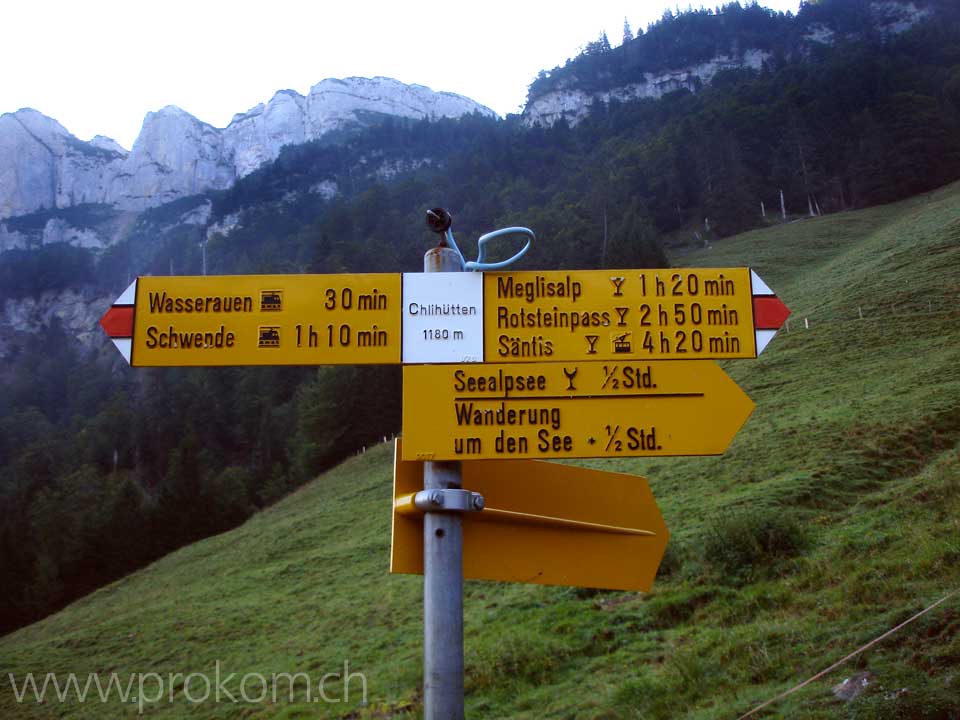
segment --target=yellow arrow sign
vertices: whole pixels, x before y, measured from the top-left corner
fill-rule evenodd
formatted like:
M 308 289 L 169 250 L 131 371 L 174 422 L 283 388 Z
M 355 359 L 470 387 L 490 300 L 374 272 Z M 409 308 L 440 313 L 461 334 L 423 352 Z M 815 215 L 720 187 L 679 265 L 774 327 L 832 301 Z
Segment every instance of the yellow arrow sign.
M 750 268 L 700 269 L 679 269 L 566 271 L 493 273 L 484 276 L 484 345 L 486 362 L 529 362 L 536 361 L 696 359 L 715 358 L 756 358 L 790 312 Z
M 403 402 L 404 460 L 526 459 L 644 456 L 721 455 L 754 408 L 754 404 L 713 361 L 660 361 L 643 363 L 589 362 L 490 365 L 405 366 L 403 372 Z
M 563 362 L 587 360 L 644 361 L 660 359 L 753 358 L 762 351 L 790 312 L 754 272 L 746 268 L 721 269 L 572 271 L 478 274 L 468 273 L 142 277 L 133 282 L 99 321 L 125 358 L 135 366 L 305 365 L 476 362 Z
M 129 331 L 132 338 L 130 361 L 135 366 L 321 365 L 346 364 L 387 364 L 400 362 L 400 274 L 363 274 L 359 275 L 293 275 L 142 277 L 124 294 L 130 305 Z M 113 310 L 125 307 L 119 299 Z
M 463 487 L 484 496 L 486 508 L 480 512 L 463 512 L 463 570 L 465 578 L 643 591 L 649 591 L 670 536 L 645 478 L 529 460 L 495 462 L 472 461 L 462 463 Z M 390 572 L 423 574 L 423 514 L 411 509 L 405 498 L 423 488 L 423 463 L 402 461 L 401 443 L 397 444 L 394 473 L 394 506 Z

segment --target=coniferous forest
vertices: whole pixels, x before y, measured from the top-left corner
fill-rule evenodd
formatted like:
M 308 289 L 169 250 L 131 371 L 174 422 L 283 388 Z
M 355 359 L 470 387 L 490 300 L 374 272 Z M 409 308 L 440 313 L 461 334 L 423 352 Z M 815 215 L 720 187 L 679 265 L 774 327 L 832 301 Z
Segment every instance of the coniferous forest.
M 204 261 L 208 274 L 416 272 L 434 239 L 424 226 L 424 209 L 441 204 L 453 213 L 455 235 L 469 257 L 480 234 L 509 224 L 531 227 L 539 243 L 520 268 L 662 267 L 673 253 L 749 229 L 903 199 L 960 178 L 960 6 L 939 2 L 937 18 L 896 36 L 869 31 L 859 1 L 804 4 L 796 17 L 749 5 L 671 14 L 614 48 L 605 37 L 588 44 L 582 54 L 532 81 L 530 98 L 565 88 L 594 91 L 638 81 L 643 72 L 694 63 L 750 46 L 772 54 L 761 70 L 725 71 L 697 91 L 679 90 L 658 99 L 596 104 L 580 123 L 528 127 L 519 116 L 410 123 L 388 118 L 370 127 L 283 150 L 278 160 L 246 176 L 228 191 L 187 198 L 144 212 L 119 243 L 99 252 L 60 244 L 0 253 L 0 301 L 25 299 L 71 288 L 89 297 L 117 296 L 137 274 L 200 274 Z M 398 367 L 160 369 L 130 370 L 105 339 L 101 350 L 85 351 L 54 321 L 29 338 L 8 342 L 0 389 L 0 632 L 30 622 L 186 543 L 233 527 L 334 463 L 400 430 L 400 371 Z M 92 226 L 115 219 L 110 207 L 80 206 L 11 219 L 10 227 L 40 226 L 53 215 Z M 215 219 L 241 217 L 238 228 L 207 240 L 205 227 L 177 222 L 186 211 L 208 200 Z M 831 45 L 803 44 L 803 33 L 819 22 L 844 30 Z M 331 198 L 310 188 L 334 182 L 340 193 Z

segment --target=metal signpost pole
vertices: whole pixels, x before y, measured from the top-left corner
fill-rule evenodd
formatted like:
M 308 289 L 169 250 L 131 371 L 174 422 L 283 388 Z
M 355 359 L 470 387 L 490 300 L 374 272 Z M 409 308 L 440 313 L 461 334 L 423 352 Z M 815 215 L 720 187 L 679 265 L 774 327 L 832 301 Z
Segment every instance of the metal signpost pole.
M 461 516 L 459 512 L 425 512 L 424 524 L 424 717 L 428 720 L 454 720 L 464 718 L 463 584 L 463 544 Z M 460 487 L 462 480 L 460 462 L 425 462 L 423 475 L 425 491 L 438 491 L 435 497 L 442 502 L 442 490 Z M 463 262 L 460 252 L 443 246 L 430 249 L 424 256 L 424 272 L 456 272 L 462 270 Z

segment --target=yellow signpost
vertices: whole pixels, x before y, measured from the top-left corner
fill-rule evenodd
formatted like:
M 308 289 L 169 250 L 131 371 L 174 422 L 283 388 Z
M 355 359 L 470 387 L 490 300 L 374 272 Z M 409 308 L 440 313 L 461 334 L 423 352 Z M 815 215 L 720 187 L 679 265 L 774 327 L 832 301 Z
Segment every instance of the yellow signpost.
M 360 274 L 356 275 L 269 275 L 247 276 L 144 277 L 137 280 L 133 318 L 131 365 L 138 366 L 315 365 L 400 363 L 400 274 Z
M 648 270 L 584 270 L 533 272 L 491 273 L 484 276 L 484 341 L 486 362 L 514 362 L 592 360 L 631 360 L 729 358 L 753 358 L 759 353 L 754 320 L 754 277 L 761 286 L 762 282 L 747 268 L 709 269 L 685 268 Z
M 462 462 L 463 485 L 485 498 L 482 512 L 463 512 L 463 574 L 465 578 L 643 591 L 649 591 L 670 536 L 645 478 L 529 460 Z M 394 471 L 394 504 L 390 568 L 393 573 L 423 573 L 423 512 L 413 507 L 413 496 L 423 489 L 423 463 L 402 460 L 401 442 L 397 441 Z
M 603 360 L 625 362 L 669 359 L 752 358 L 764 350 L 790 311 L 750 268 L 715 269 L 571 271 L 465 274 L 453 279 L 443 274 L 278 275 L 143 277 L 133 282 L 100 321 L 127 361 L 142 366 L 321 365 L 352 364 L 429 364 L 455 362 L 556 362 Z
M 708 455 L 722 454 L 755 406 L 750 399 L 713 361 L 659 361 L 651 362 L 589 362 L 483 365 L 404 366 L 403 391 L 404 460 L 528 459 L 645 456 Z
M 457 270 L 503 268 L 529 250 L 534 234 L 526 228 L 506 228 L 480 237 L 478 261 L 467 262 L 456 247 L 447 211 L 437 207 L 426 213 L 430 228 L 444 237 L 424 257 L 425 274 L 280 275 L 140 277 L 126 289 L 99 321 L 123 357 L 133 366 L 200 366 L 405 364 L 403 371 L 403 442 L 397 441 L 395 458 L 391 572 L 424 574 L 424 717 L 463 717 L 462 578 L 649 591 L 670 536 L 645 478 L 534 461 L 538 459 L 722 454 L 755 406 L 712 359 L 754 358 L 764 350 L 790 311 L 750 268 L 560 271 L 458 275 Z M 483 262 L 484 241 L 509 234 L 525 236 L 527 244 L 509 261 Z

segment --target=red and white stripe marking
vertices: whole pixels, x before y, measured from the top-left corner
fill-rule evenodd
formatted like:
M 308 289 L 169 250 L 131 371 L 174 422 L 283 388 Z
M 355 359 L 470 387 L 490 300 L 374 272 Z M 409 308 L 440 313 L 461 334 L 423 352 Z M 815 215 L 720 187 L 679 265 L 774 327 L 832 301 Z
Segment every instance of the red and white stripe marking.
M 108 310 L 98 321 L 128 363 L 131 363 L 131 356 L 133 329 L 134 308 L 136 296 L 137 280 L 134 280 Z
M 750 273 L 751 277 L 753 309 L 756 344 L 756 353 L 758 357 L 776 334 L 791 312 L 762 279 L 751 269 Z

